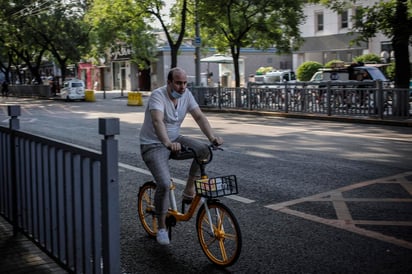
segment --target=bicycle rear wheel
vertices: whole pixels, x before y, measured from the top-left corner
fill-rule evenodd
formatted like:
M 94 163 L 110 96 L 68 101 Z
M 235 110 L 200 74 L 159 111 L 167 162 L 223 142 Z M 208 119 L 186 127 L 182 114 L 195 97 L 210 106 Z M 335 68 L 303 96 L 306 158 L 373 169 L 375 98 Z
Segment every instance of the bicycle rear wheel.
M 210 223 L 209 218 L 204 205 L 202 205 L 197 214 L 196 225 L 199 242 L 203 251 L 210 261 L 219 266 L 226 267 L 234 264 L 237 260 L 241 252 L 242 240 L 240 228 L 235 216 L 229 208 L 223 204 L 217 201 L 208 202 L 208 206 L 212 223 Z
M 137 203 L 138 213 L 139 218 L 143 227 L 150 237 L 155 237 L 157 232 L 157 220 L 155 214 L 154 197 L 156 189 L 156 184 L 152 181 L 144 183 L 139 190 Z

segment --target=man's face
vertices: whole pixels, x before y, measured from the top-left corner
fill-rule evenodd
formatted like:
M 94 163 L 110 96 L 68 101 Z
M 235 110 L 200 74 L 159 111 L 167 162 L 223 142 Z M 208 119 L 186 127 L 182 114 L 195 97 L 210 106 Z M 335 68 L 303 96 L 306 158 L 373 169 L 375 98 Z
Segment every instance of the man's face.
M 187 84 L 187 76 L 184 74 L 179 72 L 175 72 L 173 76 L 173 81 L 168 83 L 171 85 L 172 91 L 174 90 L 179 93 L 182 94 L 185 92 Z

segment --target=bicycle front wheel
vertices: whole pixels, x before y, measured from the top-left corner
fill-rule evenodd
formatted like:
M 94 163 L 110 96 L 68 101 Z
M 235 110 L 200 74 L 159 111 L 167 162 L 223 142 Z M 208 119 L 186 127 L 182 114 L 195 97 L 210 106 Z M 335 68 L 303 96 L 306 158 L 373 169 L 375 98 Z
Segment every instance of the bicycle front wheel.
M 152 181 L 143 184 L 140 188 L 138 195 L 138 200 L 137 205 L 139 218 L 143 227 L 150 237 L 155 237 L 157 232 L 157 220 L 155 214 L 154 197 L 156 188 L 156 184 Z
M 207 203 L 210 214 L 210 220 L 206 210 L 205 205 L 202 205 L 197 214 L 196 225 L 199 242 L 203 251 L 210 261 L 219 266 L 226 267 L 234 264 L 240 255 L 242 243 L 241 233 L 239 225 L 232 211 L 225 205 L 217 201 L 212 201 Z

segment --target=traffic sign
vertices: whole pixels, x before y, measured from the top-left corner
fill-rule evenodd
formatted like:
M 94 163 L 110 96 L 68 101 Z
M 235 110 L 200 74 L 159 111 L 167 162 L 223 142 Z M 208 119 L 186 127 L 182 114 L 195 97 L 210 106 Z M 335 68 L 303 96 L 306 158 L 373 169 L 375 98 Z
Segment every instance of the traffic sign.
M 201 37 L 197 36 L 198 37 L 195 37 L 193 45 L 197 47 L 199 47 L 201 44 Z

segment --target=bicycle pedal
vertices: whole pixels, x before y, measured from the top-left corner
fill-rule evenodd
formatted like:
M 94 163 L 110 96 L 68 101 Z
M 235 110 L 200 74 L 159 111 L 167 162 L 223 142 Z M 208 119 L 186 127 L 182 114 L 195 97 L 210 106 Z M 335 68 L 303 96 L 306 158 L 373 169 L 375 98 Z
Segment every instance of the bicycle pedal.
M 167 216 L 166 219 L 166 225 L 169 229 L 170 228 L 175 226 L 177 222 L 175 217 L 173 216 Z

